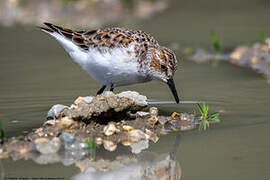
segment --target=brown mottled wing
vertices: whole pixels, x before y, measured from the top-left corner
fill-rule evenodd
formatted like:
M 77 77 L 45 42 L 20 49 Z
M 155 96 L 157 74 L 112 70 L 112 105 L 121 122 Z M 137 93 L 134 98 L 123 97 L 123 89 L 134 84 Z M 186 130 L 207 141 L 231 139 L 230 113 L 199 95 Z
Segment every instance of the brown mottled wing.
M 142 31 L 134 30 L 119 28 L 114 28 L 100 29 L 88 31 L 87 30 L 83 31 L 75 31 L 65 28 L 54 25 L 50 23 L 44 23 L 49 28 L 42 28 L 43 31 L 50 32 L 56 32 L 64 36 L 72 41 L 83 49 L 88 50 L 89 47 L 106 47 L 110 48 L 119 47 L 127 47 L 131 43 L 135 41 L 136 51 L 139 51 L 138 55 L 146 52 L 146 51 L 149 46 L 154 46 L 159 44 L 153 37 Z

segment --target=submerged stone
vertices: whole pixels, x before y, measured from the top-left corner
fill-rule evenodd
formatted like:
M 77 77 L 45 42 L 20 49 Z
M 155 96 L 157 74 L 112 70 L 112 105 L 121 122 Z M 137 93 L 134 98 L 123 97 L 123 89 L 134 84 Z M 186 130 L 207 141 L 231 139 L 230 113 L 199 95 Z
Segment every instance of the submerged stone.
M 103 143 L 104 149 L 108 150 L 109 151 L 115 151 L 117 147 L 117 144 L 115 142 L 107 140 L 104 140 Z
M 73 142 L 75 138 L 72 134 L 63 132 L 60 136 L 61 141 L 65 144 L 68 143 L 72 143 Z
M 76 151 L 84 149 L 87 149 L 88 147 L 88 145 L 80 140 L 79 138 L 73 136 L 72 134 L 68 133 L 62 133 L 60 136 L 61 141 L 64 146 L 65 149 L 68 150 L 72 151 Z
M 144 141 L 140 141 L 136 143 L 131 144 L 130 146 L 132 150 L 131 149 L 132 153 L 137 154 L 141 153 L 141 151 L 148 148 L 149 146 L 149 141 L 147 140 L 142 140 Z
M 38 151 L 43 154 L 50 154 L 58 152 L 58 149 L 59 151 L 61 145 L 60 143 L 60 139 L 56 137 L 55 137 L 51 140 L 50 140 L 46 138 L 39 138 L 34 141 L 35 145 L 35 146 L 37 150 Z

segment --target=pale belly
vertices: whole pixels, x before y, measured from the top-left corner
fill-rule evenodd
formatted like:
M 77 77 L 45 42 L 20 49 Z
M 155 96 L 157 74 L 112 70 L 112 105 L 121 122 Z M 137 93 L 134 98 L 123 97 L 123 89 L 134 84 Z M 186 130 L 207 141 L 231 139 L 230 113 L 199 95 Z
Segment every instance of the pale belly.
M 139 71 L 138 67 L 138 63 L 134 53 L 134 46 L 131 44 L 127 49 L 120 48 L 116 48 L 110 51 L 105 51 L 102 53 L 95 48 L 89 48 L 89 51 L 85 51 L 81 49 L 72 42 L 55 32 L 50 34 L 56 38 L 69 54 L 73 60 L 81 66 L 91 76 L 97 81 L 98 81 L 104 85 L 109 86 L 113 85 L 114 87 L 139 83 L 150 81 L 146 74 Z
M 115 86 L 113 87 L 128 85 L 138 83 L 146 82 L 150 80 L 146 75 L 138 70 L 138 63 L 136 58 L 132 55 L 128 54 L 125 50 L 121 49 L 116 49 L 110 52 L 106 52 L 102 53 L 100 51 L 93 49 L 89 51 L 87 60 L 82 63 L 78 62 L 78 59 L 76 60 L 82 67 L 85 70 L 97 81 L 107 86 Z M 76 56 L 72 56 L 72 58 L 76 58 Z

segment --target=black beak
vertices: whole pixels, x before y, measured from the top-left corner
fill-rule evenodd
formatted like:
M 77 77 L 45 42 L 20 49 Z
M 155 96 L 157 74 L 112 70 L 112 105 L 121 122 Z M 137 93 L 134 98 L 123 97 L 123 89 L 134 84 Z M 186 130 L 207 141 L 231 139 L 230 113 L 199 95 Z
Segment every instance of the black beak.
M 173 78 L 171 78 L 167 80 L 167 83 L 175 99 L 176 103 L 179 103 L 179 99 L 177 91 L 175 87 L 174 81 Z

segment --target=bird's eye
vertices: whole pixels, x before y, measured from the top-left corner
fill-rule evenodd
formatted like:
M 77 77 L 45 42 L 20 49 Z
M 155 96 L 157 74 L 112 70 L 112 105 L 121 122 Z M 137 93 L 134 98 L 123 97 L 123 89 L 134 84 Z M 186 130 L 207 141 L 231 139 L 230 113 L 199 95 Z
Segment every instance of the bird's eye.
M 161 69 L 165 71 L 167 70 L 167 66 L 163 65 L 161 65 Z

